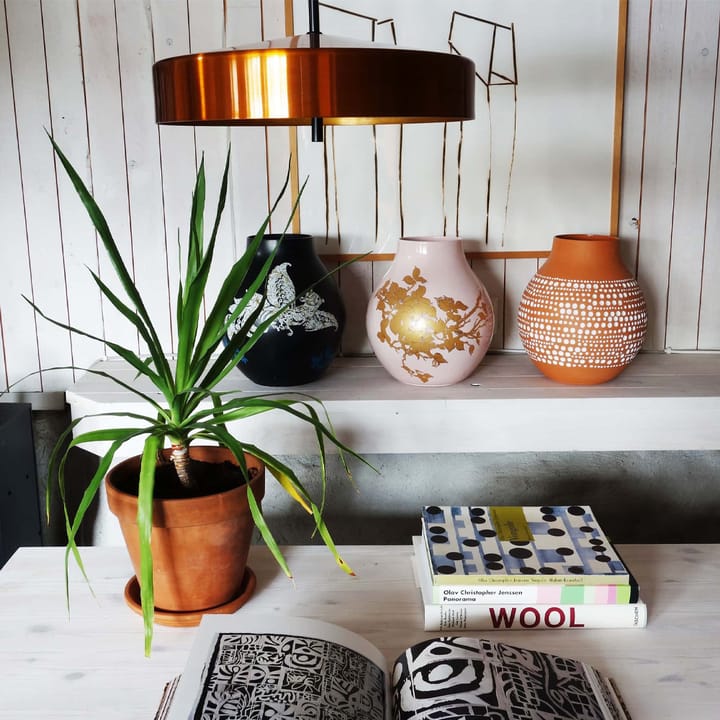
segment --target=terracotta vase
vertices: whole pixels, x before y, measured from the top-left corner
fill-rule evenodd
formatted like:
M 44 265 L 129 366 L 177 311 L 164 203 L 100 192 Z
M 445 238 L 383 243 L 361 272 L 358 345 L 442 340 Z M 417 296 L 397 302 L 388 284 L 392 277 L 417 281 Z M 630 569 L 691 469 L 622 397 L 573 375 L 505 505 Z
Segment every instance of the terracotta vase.
M 256 253 L 244 282 L 238 290 L 238 295 L 244 294 L 272 253 L 276 253 L 266 282 L 267 296 L 261 315 L 254 321 L 256 325 L 276 314 L 283 307 L 288 308 L 276 318 L 251 349 L 239 359 L 238 368 L 255 383 L 266 386 L 289 386 L 300 385 L 315 381 L 323 375 L 339 351 L 345 320 L 345 310 L 339 289 L 316 253 L 312 235 L 287 233 L 283 236 L 276 234 L 266 234 Z M 242 326 L 257 306 L 252 301 L 227 330 L 230 337 Z M 262 296 L 258 293 L 256 297 L 259 303 Z M 228 310 L 234 310 L 235 303 Z
M 232 612 L 247 600 L 254 589 L 255 579 L 246 564 L 254 526 L 247 499 L 247 485 L 202 497 L 182 499 L 154 499 L 153 504 L 153 525 L 151 539 L 156 623 L 170 625 L 195 625 L 204 612 Z M 137 523 L 137 495 L 122 489 L 136 486 L 140 465 L 140 455 L 119 463 L 106 475 L 106 488 L 109 508 L 118 518 L 136 575 L 127 585 L 125 595 L 128 604 L 139 612 L 139 588 L 136 581 L 140 574 L 139 542 Z M 192 446 L 189 451 L 192 459 L 211 463 L 236 463 L 230 451 L 220 447 Z M 258 471 L 249 484 L 259 503 L 264 495 L 264 466 L 256 457 L 245 455 L 247 466 Z
M 617 376 L 634 358 L 642 346 L 647 326 L 646 303 L 638 283 L 621 262 L 618 238 L 604 235 L 558 235 L 554 239 L 550 256 L 532 279 L 523 293 L 518 312 L 520 338 L 531 359 L 544 375 L 560 383 L 587 385 L 606 382 Z
M 494 331 L 494 315 L 491 301 L 485 288 L 470 267 L 464 254 L 461 239 L 445 237 L 409 237 L 399 239 L 394 261 L 370 299 L 366 315 L 366 325 L 369 341 L 379 361 L 394 378 L 406 384 L 422 386 L 444 386 L 460 382 L 474 371 L 486 353 Z

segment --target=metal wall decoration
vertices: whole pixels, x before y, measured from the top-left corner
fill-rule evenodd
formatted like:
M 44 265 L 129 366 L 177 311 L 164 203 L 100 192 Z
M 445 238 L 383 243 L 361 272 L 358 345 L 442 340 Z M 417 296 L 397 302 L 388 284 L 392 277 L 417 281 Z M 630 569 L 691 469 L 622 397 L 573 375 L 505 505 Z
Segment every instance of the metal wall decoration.
M 476 76 L 476 119 L 464 122 L 367 128 L 330 128 L 322 153 L 300 138 L 299 173 L 312 179 L 300 208 L 303 230 L 326 239 L 327 252 L 392 252 L 398 236 L 442 234 L 463 236 L 469 251 L 521 251 L 549 249 L 547 238 L 561 231 L 612 232 L 617 221 L 619 122 L 622 105 L 622 84 L 618 85 L 617 75 L 624 51 L 625 28 L 621 20 L 623 3 L 597 0 L 580 5 L 564 0 L 528 4 L 514 0 L 489 0 L 479 3 L 468 0 L 420 0 L 411 4 L 397 0 L 339 0 L 320 5 L 321 26 L 333 34 L 402 47 L 448 50 L 474 60 Z M 295 13 L 301 13 L 302 0 L 294 0 Z

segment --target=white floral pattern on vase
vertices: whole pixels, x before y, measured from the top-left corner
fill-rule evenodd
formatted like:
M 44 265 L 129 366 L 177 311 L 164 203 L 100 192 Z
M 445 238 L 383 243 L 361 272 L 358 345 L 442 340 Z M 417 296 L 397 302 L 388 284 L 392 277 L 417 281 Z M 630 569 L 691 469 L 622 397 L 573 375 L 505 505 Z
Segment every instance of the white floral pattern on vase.
M 238 368 L 250 380 L 262 386 L 285 387 L 307 384 L 321 378 L 338 354 L 345 321 L 345 310 L 337 284 L 317 255 L 313 235 L 266 233 L 228 310 L 227 337 L 231 337 L 258 312 L 253 329 L 264 327 L 264 331 L 250 349 L 238 355 Z M 272 263 L 264 286 L 256 289 L 247 307 L 239 311 L 237 298 L 247 293 L 266 263 Z
M 470 267 L 464 255 L 460 238 L 436 237 L 400 238 L 393 263 L 371 298 L 366 315 L 366 323 L 369 340 L 378 359 L 391 375 L 401 382 L 412 385 L 443 386 L 460 382 L 474 371 L 486 353 L 493 335 L 494 319 L 492 304 L 485 288 Z
M 299 327 L 308 332 L 312 332 L 328 328 L 339 329 L 338 319 L 331 313 L 320 309 L 324 301 L 314 290 L 307 290 L 298 299 L 294 284 L 288 273 L 291 263 L 285 262 L 275 267 L 270 271 L 267 281 L 267 296 L 265 304 L 252 325 L 251 333 L 285 306 L 286 310 L 276 317 L 270 325 L 272 329 L 292 335 L 294 327 Z M 254 293 L 246 307 L 228 327 L 227 334 L 230 339 L 242 327 L 262 303 L 263 297 L 260 293 Z M 228 319 L 237 306 L 239 299 L 235 297 L 228 314 Z

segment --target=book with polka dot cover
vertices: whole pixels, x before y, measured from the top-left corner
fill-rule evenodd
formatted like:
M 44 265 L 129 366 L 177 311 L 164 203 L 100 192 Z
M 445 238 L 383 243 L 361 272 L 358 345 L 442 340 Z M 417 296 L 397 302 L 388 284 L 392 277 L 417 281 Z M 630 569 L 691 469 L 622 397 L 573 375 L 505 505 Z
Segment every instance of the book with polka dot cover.
M 590 507 L 571 505 L 566 506 L 511 507 L 507 506 L 425 506 L 422 510 L 422 533 L 429 560 L 433 585 L 456 585 L 502 583 L 543 583 L 622 585 L 630 583 L 630 574 L 601 528 Z

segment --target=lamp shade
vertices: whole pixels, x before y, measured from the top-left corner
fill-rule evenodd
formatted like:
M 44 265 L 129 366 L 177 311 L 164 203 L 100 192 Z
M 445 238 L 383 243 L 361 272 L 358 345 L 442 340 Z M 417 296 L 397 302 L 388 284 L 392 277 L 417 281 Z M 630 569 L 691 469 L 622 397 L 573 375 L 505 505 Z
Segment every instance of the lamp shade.
M 317 33 L 309 33 L 221 51 L 183 55 L 159 60 L 153 67 L 156 121 L 161 124 L 197 125 L 310 125 L 315 117 L 330 125 L 342 125 L 457 121 L 474 119 L 475 66 L 470 59 L 455 54 L 360 43 Z

